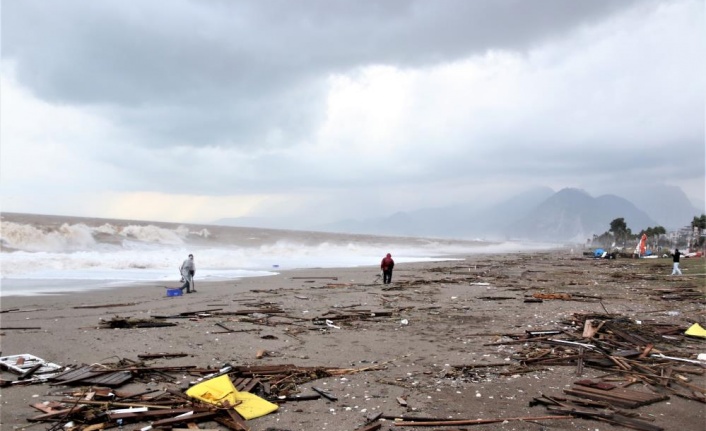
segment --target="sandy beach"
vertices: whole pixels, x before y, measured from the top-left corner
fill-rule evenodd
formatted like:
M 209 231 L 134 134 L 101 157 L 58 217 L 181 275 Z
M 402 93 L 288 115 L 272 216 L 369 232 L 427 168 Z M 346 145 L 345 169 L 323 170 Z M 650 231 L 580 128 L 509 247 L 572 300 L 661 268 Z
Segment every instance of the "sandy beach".
M 706 350 L 704 339 L 683 336 L 683 331 L 697 321 L 706 327 L 704 258 L 682 260 L 683 276 L 670 277 L 671 259 L 634 259 L 598 260 L 567 251 L 545 252 L 460 256 L 458 260 L 397 265 L 391 285 L 382 285 L 377 267 L 309 269 L 285 271 L 277 275 L 203 284 L 196 276 L 196 294 L 168 297 L 164 285 L 135 286 L 76 294 L 2 298 L 2 357 L 28 353 L 60 365 L 115 364 L 126 358 L 147 367 L 186 366 L 218 369 L 226 365 L 239 366 L 290 365 L 348 370 L 345 374 L 319 377 L 296 385 L 297 394 L 315 394 L 311 387 L 324 388 L 337 398 L 281 403 L 276 412 L 245 422 L 251 431 L 318 430 L 337 431 L 363 429 L 367 421 L 382 413 L 368 429 L 465 429 L 471 425 L 402 427 L 383 417 L 398 415 L 462 420 L 548 417 L 546 406 L 529 404 L 542 395 L 559 397 L 578 380 L 591 379 L 649 394 L 663 393 L 669 398 L 630 410 L 639 420 L 665 430 L 703 430 L 706 423 L 703 395 L 706 379 L 695 357 Z M 680 327 L 666 338 L 658 334 L 650 351 L 694 361 L 682 362 L 647 357 L 639 365 L 635 356 L 627 356 L 628 374 L 617 365 L 601 366 L 586 362 L 578 377 L 577 361 L 531 362 L 526 360 L 541 351 L 547 358 L 570 354 L 572 348 L 523 339 L 531 332 L 558 331 L 556 338 L 582 333 L 576 315 L 595 314 L 597 320 L 624 319 L 654 334 L 655 327 Z M 1 393 L 2 429 L 48 429 L 52 423 L 27 421 L 41 413 L 30 404 L 62 400 L 70 386 L 45 383 L 4 387 Z M 594 420 L 573 417 L 566 419 L 497 422 L 472 428 L 500 430 L 581 430 L 628 429 Z M 164 379 L 134 379 L 115 390 L 134 393 L 170 389 L 182 391 L 204 373 L 170 372 Z M 656 368 L 672 366 L 670 386 L 648 385 L 640 377 L 641 366 Z M 108 329 L 105 323 L 117 318 L 170 321 L 175 326 Z M 142 360 L 137 356 L 160 353 L 184 353 L 182 357 Z M 214 421 L 198 422 L 201 429 L 228 429 Z M 122 429 L 141 429 L 151 422 L 126 423 Z M 3 371 L 3 380 L 15 380 L 17 376 Z

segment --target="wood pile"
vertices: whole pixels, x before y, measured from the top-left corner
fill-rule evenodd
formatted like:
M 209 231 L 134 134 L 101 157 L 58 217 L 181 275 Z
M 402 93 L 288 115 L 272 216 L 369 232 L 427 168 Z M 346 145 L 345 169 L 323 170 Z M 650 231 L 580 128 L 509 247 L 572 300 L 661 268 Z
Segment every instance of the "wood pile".
M 170 373 L 187 373 L 195 377 L 192 385 L 227 373 L 237 391 L 253 393 L 269 401 L 277 404 L 302 401 L 317 400 L 323 397 L 330 401 L 337 400 L 334 394 L 313 386 L 311 394 L 301 394 L 302 386 L 318 379 L 380 369 L 379 366 L 359 368 L 303 367 L 293 365 L 239 366 L 226 365 L 220 369 L 200 369 L 194 366 L 152 367 L 127 359 L 121 359 L 118 363 L 86 365 L 71 369 L 49 379 L 50 385 L 81 386 L 81 389 L 65 389 L 52 393 L 61 399 L 32 404 L 42 413 L 27 420 L 31 422 L 42 422 L 51 423 L 50 431 L 64 429 L 92 431 L 131 424 L 148 423 L 154 429 L 168 429 L 181 426 L 192 428 L 203 422 L 214 421 L 227 428 L 237 431 L 249 430 L 246 422 L 234 409 L 219 407 L 201 402 L 187 396 L 184 388 L 153 389 L 137 393 L 130 393 L 116 389 L 134 379 L 176 381 L 176 377 L 170 377 Z M 177 357 L 181 354 L 165 354 L 160 355 Z

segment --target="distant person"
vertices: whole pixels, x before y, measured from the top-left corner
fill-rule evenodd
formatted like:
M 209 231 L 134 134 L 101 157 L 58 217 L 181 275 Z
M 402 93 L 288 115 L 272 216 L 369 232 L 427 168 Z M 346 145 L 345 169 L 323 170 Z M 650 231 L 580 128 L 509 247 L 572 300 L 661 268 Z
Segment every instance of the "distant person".
M 671 274 L 672 275 L 682 275 L 682 273 L 679 267 L 680 258 L 681 254 L 678 249 L 675 248 L 675 250 L 672 257 L 673 257 L 673 270 Z
M 182 292 L 186 289 L 186 293 L 196 292 L 195 286 L 194 284 L 195 266 L 193 254 L 189 254 L 187 259 L 183 262 L 180 268 L 180 271 L 184 284 L 181 288 Z
M 394 261 L 392 258 L 390 252 L 381 260 L 381 269 L 383 273 L 383 284 L 390 284 L 391 282 L 394 265 Z

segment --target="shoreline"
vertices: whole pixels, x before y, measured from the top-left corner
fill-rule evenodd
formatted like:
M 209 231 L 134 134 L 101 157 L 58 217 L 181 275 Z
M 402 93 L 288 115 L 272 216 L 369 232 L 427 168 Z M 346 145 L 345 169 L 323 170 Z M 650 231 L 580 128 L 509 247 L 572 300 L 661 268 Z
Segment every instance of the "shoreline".
M 167 298 L 164 287 L 148 286 L 55 296 L 2 298 L 2 355 L 30 354 L 60 365 L 111 364 L 119 360 L 137 361 L 148 366 L 193 366 L 218 369 L 227 364 L 247 366 L 292 364 L 296 366 L 371 370 L 341 377 L 323 377 L 296 386 L 296 393 L 309 394 L 312 386 L 323 387 L 338 396 L 338 401 L 323 400 L 281 404 L 277 412 L 246 422 L 252 431 L 272 429 L 346 431 L 359 428 L 367 415 L 378 413 L 465 419 L 542 416 L 545 409 L 529 406 L 531 399 L 543 393 L 558 394 L 578 379 L 597 379 L 610 370 L 586 366 L 582 376 L 576 377 L 576 366 L 553 365 L 524 369 L 517 359 L 539 345 L 504 343 L 508 335 L 547 329 L 569 330 L 568 324 L 577 313 L 610 313 L 646 323 L 687 325 L 692 321 L 706 322 L 706 309 L 696 300 L 661 300 L 658 295 L 665 289 L 679 293 L 699 288 L 704 295 L 703 259 L 684 260 L 684 277 L 660 277 L 671 271 L 671 259 L 633 259 L 597 260 L 555 251 L 493 255 L 470 255 L 460 260 L 396 265 L 391 286 L 379 283 L 377 266 L 284 270 L 273 276 L 197 284 L 197 293 Z M 68 387 L 39 384 L 2 389 L 0 424 L 9 429 L 31 426 L 27 419 L 39 414 L 30 404 L 55 400 Z M 698 429 L 706 418 L 702 404 L 672 395 L 669 401 L 641 407 L 635 412 L 655 419 L 654 424 L 669 429 Z M 117 389 L 128 392 L 182 390 L 200 375 L 186 372 L 170 373 L 172 381 L 137 379 Z M 115 318 L 152 319 L 158 316 L 175 326 L 109 330 L 101 325 Z M 684 339 L 679 346 L 655 342 L 655 349 L 686 358 L 704 351 L 704 341 Z M 568 421 L 545 423 L 550 429 L 565 430 L 604 428 L 596 422 L 575 418 Z M 575 300 L 549 300 L 529 304 L 522 300 L 537 292 L 577 295 Z M 537 423 L 512 422 L 495 424 L 494 430 L 536 431 Z M 183 353 L 184 357 L 138 360 L 140 354 Z M 692 385 L 706 388 L 706 375 L 689 375 Z M 466 364 L 475 374 L 462 375 L 455 366 Z M 333 326 L 319 326 L 313 322 L 334 317 Z M 207 421 L 200 428 L 225 429 Z M 137 430 L 146 423 L 126 425 L 125 430 Z M 642 385 L 630 385 L 631 389 L 650 392 Z M 382 431 L 397 429 L 384 421 Z M 403 398 L 409 406 L 401 407 L 396 398 Z M 361 312 L 380 316 L 360 318 Z M 601 296 L 601 304 L 589 298 Z M 36 328 L 15 331 L 12 327 Z M 485 368 L 498 363 L 502 368 Z
M 183 284 L 175 278 L 168 280 L 156 280 L 152 281 L 138 280 L 112 280 L 60 279 L 26 279 L 16 278 L 2 280 L 3 288 L 0 292 L 0 299 L 14 297 L 48 296 L 72 294 L 84 294 L 111 289 L 126 289 L 144 287 L 153 287 L 158 284 L 162 287 L 172 289 L 179 288 Z M 268 270 L 242 270 L 253 274 L 230 278 L 220 277 L 216 280 L 201 280 L 197 277 L 196 282 L 206 284 L 219 284 L 233 282 L 244 279 L 266 277 L 275 277 L 291 271 L 323 270 L 328 269 L 334 271 L 349 268 L 376 268 L 376 265 L 355 265 L 340 267 L 322 267 L 278 269 L 276 271 Z M 457 255 L 441 257 L 426 257 L 419 260 L 406 261 L 402 260 L 400 264 L 407 265 L 458 260 L 465 260 Z M 9 290 L 29 289 L 28 293 L 12 293 L 7 290 L 7 280 L 11 281 Z M 72 284 L 84 285 L 75 289 L 65 290 L 61 289 Z M 42 286 L 47 284 L 52 286 L 44 288 Z M 174 284 L 174 286 L 169 286 L 165 284 Z

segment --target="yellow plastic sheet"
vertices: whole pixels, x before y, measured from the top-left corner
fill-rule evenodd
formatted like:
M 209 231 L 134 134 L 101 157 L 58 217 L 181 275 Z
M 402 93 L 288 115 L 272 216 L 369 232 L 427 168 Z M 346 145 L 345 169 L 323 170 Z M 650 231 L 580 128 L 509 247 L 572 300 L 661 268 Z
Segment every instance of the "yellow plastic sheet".
M 237 391 L 227 374 L 205 381 L 193 386 L 186 391 L 187 395 L 213 405 L 221 407 L 226 405 L 225 400 L 230 405 L 235 405 L 234 409 L 246 420 L 252 419 L 266 415 L 277 410 L 278 406 L 248 392 L 241 392 Z
M 706 330 L 697 323 L 695 323 L 690 327 L 689 327 L 685 333 L 686 335 L 699 337 L 704 338 L 706 338 Z

